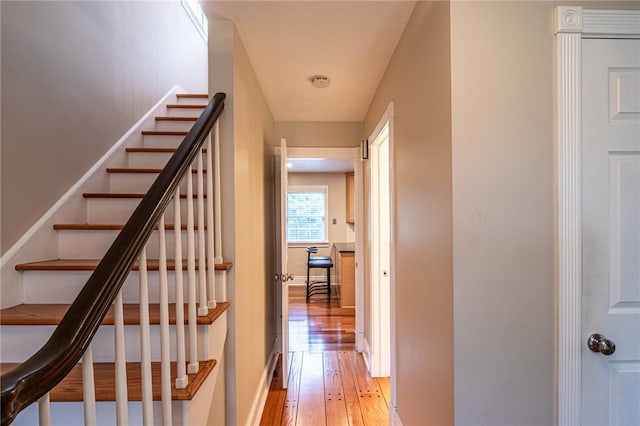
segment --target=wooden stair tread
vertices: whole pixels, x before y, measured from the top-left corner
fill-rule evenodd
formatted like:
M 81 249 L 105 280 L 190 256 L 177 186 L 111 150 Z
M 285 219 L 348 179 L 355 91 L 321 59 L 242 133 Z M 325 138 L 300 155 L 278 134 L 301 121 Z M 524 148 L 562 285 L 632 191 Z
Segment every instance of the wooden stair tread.
M 199 361 L 199 373 L 188 374 L 188 383 L 185 389 L 175 389 L 176 362 L 171 362 L 172 392 L 172 400 L 191 400 L 195 395 L 216 365 L 216 360 Z M 80 363 L 50 392 L 50 398 L 52 402 L 73 402 L 82 401 L 82 371 Z M 115 363 L 94 363 L 95 395 L 97 401 L 115 401 Z M 141 374 L 141 363 L 133 362 L 126 365 L 127 373 L 128 401 L 142 401 Z M 161 371 L 160 362 L 151 362 L 152 377 L 153 399 L 157 401 L 161 400 Z M 14 363 L 2 363 L 0 367 L 1 374 L 11 371 L 20 364 Z
M 141 135 L 146 135 L 167 136 L 186 136 L 188 132 L 186 131 L 167 131 L 147 130 L 143 130 Z
M 134 153 L 174 153 L 176 150 L 176 148 L 164 148 L 160 147 L 156 148 L 152 147 L 127 147 L 125 152 Z M 203 148 L 203 153 L 207 152 L 207 148 Z
M 57 259 L 26 263 L 16 265 L 15 269 L 19 271 L 52 271 L 56 270 L 79 271 L 90 271 L 95 270 L 100 261 L 99 259 Z M 156 259 L 147 259 L 147 268 L 150 272 L 159 270 L 159 261 Z M 219 264 L 215 264 L 215 270 L 222 271 L 227 271 L 231 269 L 233 265 L 230 261 Z M 175 270 L 175 262 L 172 260 L 167 260 L 167 270 Z M 187 261 L 183 259 L 183 271 L 187 271 Z M 133 272 L 139 270 L 137 261 L 132 268 Z M 199 266 L 199 261 L 196 259 L 196 270 Z
M 193 121 L 193 122 L 197 121 L 197 117 L 185 117 L 165 116 L 156 116 L 155 119 L 157 121 L 169 121 L 186 122 Z
M 11 325 L 34 325 L 57 326 L 69 308 L 70 304 L 22 304 L 0 310 L 0 325 L 6 326 Z M 210 308 L 208 314 L 204 316 L 197 316 L 197 324 L 202 325 L 211 325 L 230 307 L 230 302 L 218 302 L 216 308 Z M 139 325 L 140 321 L 139 304 L 123 304 L 123 316 L 125 325 Z M 149 304 L 149 320 L 151 325 L 156 325 L 160 324 L 160 304 Z M 174 302 L 169 305 L 169 324 L 176 324 L 176 306 Z M 101 325 L 114 325 L 114 321 L 113 308 L 110 308 Z M 185 324 L 187 324 L 188 312 L 188 305 L 184 303 L 184 312 Z
M 176 94 L 177 98 L 201 98 L 199 99 L 205 98 L 203 99 L 208 99 L 209 95 L 207 94 L 202 94 L 184 93 Z
M 110 167 L 106 169 L 107 173 L 128 173 L 135 174 L 133 173 L 146 174 L 159 174 L 164 169 L 152 168 L 118 168 Z M 197 173 L 197 169 L 193 169 L 191 173 Z M 207 173 L 207 169 L 203 169 L 203 173 Z
M 166 107 L 170 109 L 172 108 L 179 109 L 203 109 L 208 105 L 204 104 L 167 104 Z
M 83 193 L 83 198 L 96 198 L 119 199 L 126 199 L 143 198 L 147 194 L 139 193 Z M 187 198 L 186 194 L 180 194 L 180 199 Z M 197 198 L 197 194 L 193 193 L 193 199 Z M 204 194 L 204 198 L 207 198 L 207 194 Z
M 125 226 L 122 224 L 54 224 L 53 227 L 54 230 L 90 230 L 88 231 L 96 230 L 103 231 L 118 230 L 122 230 Z M 165 230 L 170 231 L 174 230 L 174 224 L 165 224 Z M 187 230 L 187 225 L 181 225 L 181 230 Z M 198 230 L 199 228 L 197 224 L 194 225 L 194 230 Z M 156 225 L 153 229 L 159 229 Z M 205 225 L 204 230 L 208 229 Z

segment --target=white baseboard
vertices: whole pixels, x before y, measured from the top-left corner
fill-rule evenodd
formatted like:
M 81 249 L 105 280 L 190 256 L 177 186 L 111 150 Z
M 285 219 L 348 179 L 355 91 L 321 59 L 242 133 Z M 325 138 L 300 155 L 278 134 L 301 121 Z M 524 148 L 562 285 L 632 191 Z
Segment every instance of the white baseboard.
M 278 348 L 277 343 L 275 341 L 269 356 L 270 361 L 268 362 L 262 375 L 252 405 L 247 422 L 247 426 L 252 426 L 259 425 L 266 401 L 272 378 L 276 367 L 278 356 Z
M 294 280 L 288 281 L 288 286 L 305 286 L 307 277 L 304 275 L 302 276 L 294 276 Z M 310 276 L 310 281 L 322 280 L 326 280 L 326 274 L 321 275 L 314 275 Z M 331 274 L 332 287 L 337 285 L 337 277 Z
M 403 426 L 403 423 L 401 419 L 397 410 L 397 406 L 392 409 L 392 416 L 391 414 L 392 420 L 392 426 Z

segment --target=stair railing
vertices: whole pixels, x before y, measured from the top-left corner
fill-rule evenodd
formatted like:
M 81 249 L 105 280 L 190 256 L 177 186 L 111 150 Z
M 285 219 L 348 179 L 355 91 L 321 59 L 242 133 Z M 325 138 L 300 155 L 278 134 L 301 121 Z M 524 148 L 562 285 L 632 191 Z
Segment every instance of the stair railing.
M 31 357 L 19 366 L 1 377 L 1 425 L 9 425 L 21 411 L 34 402 L 39 401 L 39 418 L 41 426 L 51 423 L 49 392 L 82 360 L 83 394 L 85 424 L 96 424 L 96 414 L 93 353 L 90 346 L 93 338 L 112 305 L 114 314 L 116 397 L 116 421 L 118 425 L 128 425 L 127 365 L 124 332 L 122 285 L 133 267 L 139 270 L 140 336 L 140 359 L 142 383 L 142 424 L 154 425 L 151 362 L 149 292 L 147 245 L 152 232 L 157 228 L 159 243 L 158 269 L 159 273 L 160 347 L 162 424 L 171 425 L 171 396 L 168 273 L 169 266 L 166 241 L 165 211 L 173 199 L 174 260 L 175 282 L 176 354 L 177 374 L 175 385 L 177 389 L 184 388 L 188 381 L 187 373 L 198 372 L 197 315 L 207 315 L 209 308 L 215 308 L 218 300 L 226 300 L 226 268 L 221 268 L 221 295 L 216 298 L 215 265 L 223 262 L 221 252 L 220 153 L 218 119 L 224 107 L 225 93 L 216 93 L 206 107 L 118 235 L 46 343 Z M 187 251 L 187 301 L 188 362 L 186 358 L 186 339 L 184 331 L 182 221 L 180 183 L 186 181 Z M 192 166 L 195 162 L 196 191 L 193 195 Z M 197 216 L 197 244 L 194 217 Z

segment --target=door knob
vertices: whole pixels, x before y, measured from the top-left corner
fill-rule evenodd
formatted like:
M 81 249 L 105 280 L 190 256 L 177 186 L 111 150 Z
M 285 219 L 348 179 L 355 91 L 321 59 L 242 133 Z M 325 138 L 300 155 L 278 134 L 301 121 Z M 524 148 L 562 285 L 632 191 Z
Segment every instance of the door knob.
M 587 343 L 592 352 L 599 352 L 605 355 L 610 355 L 614 353 L 616 348 L 614 342 L 608 339 L 604 336 L 600 334 L 593 334 L 589 336 Z

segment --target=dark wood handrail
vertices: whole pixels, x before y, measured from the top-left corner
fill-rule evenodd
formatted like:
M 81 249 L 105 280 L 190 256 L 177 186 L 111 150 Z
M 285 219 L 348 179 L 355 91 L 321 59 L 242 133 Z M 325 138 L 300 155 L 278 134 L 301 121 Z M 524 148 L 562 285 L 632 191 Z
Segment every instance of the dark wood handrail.
M 78 362 L 90 344 L 102 321 L 116 297 L 121 287 L 152 232 L 156 223 L 164 212 L 182 178 L 190 169 L 193 162 L 224 107 L 225 93 L 217 93 L 205 109 L 129 219 L 66 313 L 48 341 L 30 358 L 15 369 L 1 376 L 1 425 L 9 425 L 21 410 L 39 399 L 59 383 Z

